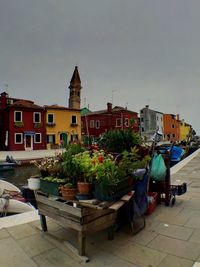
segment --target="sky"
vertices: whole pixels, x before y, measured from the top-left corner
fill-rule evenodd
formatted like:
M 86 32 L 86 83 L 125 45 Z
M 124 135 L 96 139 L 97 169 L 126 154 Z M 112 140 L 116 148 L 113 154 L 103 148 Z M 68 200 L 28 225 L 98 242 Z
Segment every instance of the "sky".
M 81 107 L 88 106 L 92 111 L 105 109 L 107 101 L 137 112 L 146 105 L 155 110 L 165 113 L 180 114 L 180 118 L 191 124 L 196 132 L 200 135 L 200 121 L 199 117 L 200 109 L 200 28 L 200 0 L 194 0 L 70 0 L 0 0 L 0 92 L 7 91 L 11 97 L 29 99 L 40 105 L 48 105 L 55 104 L 68 106 L 69 89 L 68 88 L 75 66 L 78 65 L 82 84 L 81 97 Z

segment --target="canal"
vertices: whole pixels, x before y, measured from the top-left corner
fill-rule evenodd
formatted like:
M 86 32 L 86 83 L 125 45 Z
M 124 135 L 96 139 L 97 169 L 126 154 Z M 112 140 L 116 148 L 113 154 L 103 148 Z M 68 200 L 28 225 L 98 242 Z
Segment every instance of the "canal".
M 15 185 L 20 188 L 25 185 L 27 185 L 27 179 L 31 177 L 30 176 L 34 175 L 39 174 L 38 168 L 34 166 L 30 165 L 26 165 L 28 166 L 18 166 L 13 169 L 14 170 L 5 171 L 1 171 L 0 174 L 0 179 L 7 181 Z

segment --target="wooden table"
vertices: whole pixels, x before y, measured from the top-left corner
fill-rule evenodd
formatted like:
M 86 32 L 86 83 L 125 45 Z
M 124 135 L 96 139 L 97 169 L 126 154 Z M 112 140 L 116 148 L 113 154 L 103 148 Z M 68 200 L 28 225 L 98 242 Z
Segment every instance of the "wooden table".
M 102 202 L 95 205 L 90 202 L 65 201 L 61 198 L 52 198 L 47 196 L 41 192 L 36 191 L 35 194 L 36 199 L 40 216 L 42 230 L 47 232 L 47 225 L 45 215 L 60 222 L 64 227 L 68 227 L 77 231 L 78 233 L 78 250 L 67 241 L 64 242 L 70 250 L 80 257 L 84 261 L 88 263 L 89 259 L 86 255 L 86 237 L 87 235 L 104 229 L 108 229 L 108 238 L 113 240 L 114 234 L 114 227 L 118 209 L 130 200 L 133 195 L 126 195 L 116 202 L 108 203 Z

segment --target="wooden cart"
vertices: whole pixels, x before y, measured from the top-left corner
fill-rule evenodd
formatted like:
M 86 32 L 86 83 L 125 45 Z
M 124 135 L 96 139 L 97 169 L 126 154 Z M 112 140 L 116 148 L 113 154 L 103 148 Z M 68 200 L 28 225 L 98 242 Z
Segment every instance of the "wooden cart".
M 37 203 L 40 216 L 42 230 L 47 232 L 47 225 L 45 215 L 61 223 L 64 227 L 68 227 L 77 231 L 78 233 L 78 250 L 67 241 L 65 243 L 69 249 L 81 258 L 85 262 L 89 261 L 89 259 L 86 255 L 86 237 L 87 235 L 104 229 L 108 229 L 108 238 L 113 240 L 114 234 L 114 226 L 117 215 L 117 210 L 130 200 L 133 195 L 126 195 L 118 201 L 106 206 L 101 203 L 97 205 L 90 204 L 86 203 L 81 203 L 81 204 L 77 201 L 70 201 L 66 202 L 61 198 L 53 198 L 49 197 L 41 192 L 35 192 L 35 195 Z

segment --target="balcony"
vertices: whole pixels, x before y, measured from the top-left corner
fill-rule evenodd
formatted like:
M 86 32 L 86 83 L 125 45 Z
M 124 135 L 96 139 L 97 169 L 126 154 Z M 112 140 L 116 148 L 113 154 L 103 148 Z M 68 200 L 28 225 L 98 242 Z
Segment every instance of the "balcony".
M 47 122 L 46 126 L 47 125 L 49 127 L 54 127 L 56 124 L 53 122 Z
M 71 127 L 74 127 L 78 126 L 78 123 L 71 123 Z
M 18 128 L 20 128 L 24 126 L 24 123 L 21 121 L 16 121 L 15 123 L 14 121 L 14 126 Z
M 34 128 L 41 128 L 42 127 L 42 123 L 34 123 Z

